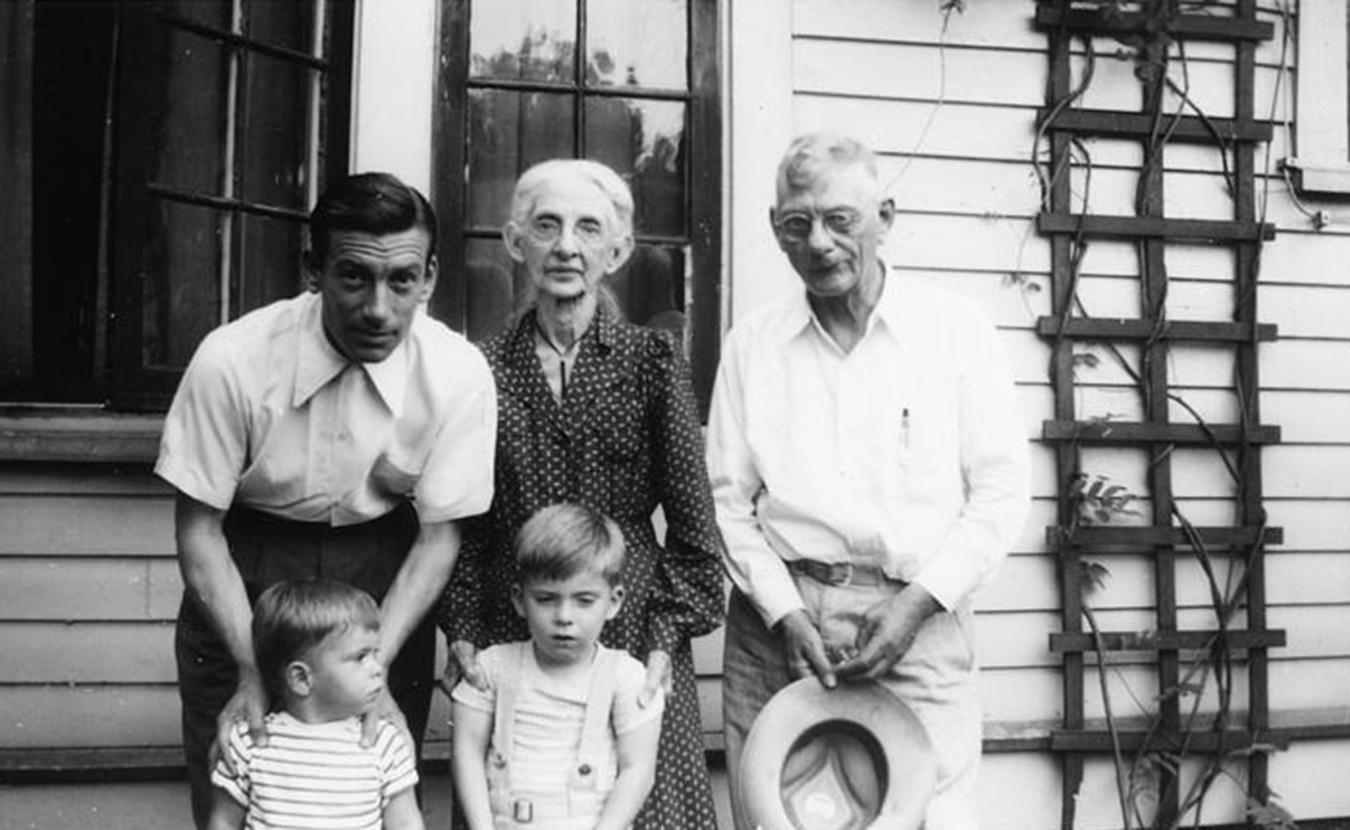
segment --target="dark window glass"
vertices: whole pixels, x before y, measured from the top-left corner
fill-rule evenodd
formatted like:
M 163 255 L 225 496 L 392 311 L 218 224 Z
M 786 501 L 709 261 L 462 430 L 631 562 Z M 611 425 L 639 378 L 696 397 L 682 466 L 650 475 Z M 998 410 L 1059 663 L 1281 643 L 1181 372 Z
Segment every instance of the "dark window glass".
M 345 167 L 353 3 L 348 0 L 152 0 L 123 2 L 0 2 L 0 191 L 7 195 L 0 223 L 0 400 L 8 402 L 110 402 L 116 406 L 162 408 L 196 346 L 210 329 L 256 306 L 298 290 L 303 277 L 300 249 L 306 212 L 321 183 Z

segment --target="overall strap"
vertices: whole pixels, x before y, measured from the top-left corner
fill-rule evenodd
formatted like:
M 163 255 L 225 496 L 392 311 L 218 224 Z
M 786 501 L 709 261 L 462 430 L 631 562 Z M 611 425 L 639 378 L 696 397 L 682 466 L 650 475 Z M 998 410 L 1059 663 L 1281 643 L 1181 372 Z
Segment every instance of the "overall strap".
M 500 759 L 509 767 L 514 746 L 514 726 L 516 697 L 520 679 L 524 672 L 526 650 L 529 642 L 512 644 L 504 658 L 497 678 L 496 699 L 492 745 Z
M 601 646 L 594 665 L 585 710 L 581 740 L 577 758 L 576 772 L 583 776 L 596 774 L 599 759 L 604 757 L 610 742 L 610 726 L 616 683 L 616 653 Z

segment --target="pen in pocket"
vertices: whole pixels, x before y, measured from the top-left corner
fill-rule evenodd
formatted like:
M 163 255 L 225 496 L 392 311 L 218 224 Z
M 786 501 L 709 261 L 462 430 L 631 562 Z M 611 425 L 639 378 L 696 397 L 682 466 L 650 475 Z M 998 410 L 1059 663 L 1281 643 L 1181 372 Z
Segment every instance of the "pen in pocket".
M 910 415 L 908 407 L 903 407 L 902 412 L 901 420 L 903 449 L 908 450 L 910 445 Z

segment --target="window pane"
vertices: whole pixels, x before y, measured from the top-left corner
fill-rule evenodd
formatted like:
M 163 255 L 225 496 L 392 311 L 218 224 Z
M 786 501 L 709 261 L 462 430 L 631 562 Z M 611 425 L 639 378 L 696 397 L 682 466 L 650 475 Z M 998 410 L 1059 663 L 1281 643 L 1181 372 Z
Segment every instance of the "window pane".
M 221 31 L 231 31 L 232 26 L 231 15 L 231 4 L 229 0 L 167 0 L 164 5 L 166 12 Z
M 304 279 L 302 252 L 302 235 L 301 222 L 241 213 L 237 218 L 241 254 L 237 272 L 240 277 L 236 314 L 242 314 L 278 299 L 296 295 L 301 289 Z
M 674 331 L 682 338 L 685 324 L 684 305 L 684 281 L 686 262 L 685 250 L 680 247 L 667 247 L 639 244 L 624 267 L 606 280 L 627 319 L 637 324 Z
M 247 34 L 250 39 L 308 54 L 312 53 L 313 18 L 314 10 L 313 4 L 306 2 L 278 2 L 274 0 L 254 0 L 245 6 Z
M 557 0 L 478 0 L 472 4 L 470 26 L 470 77 L 517 80 L 575 82 L 575 51 L 576 7 L 574 3 Z
M 531 92 L 521 93 L 496 90 L 471 90 L 469 97 L 469 111 L 467 223 L 472 228 L 499 228 L 507 218 L 512 190 L 519 174 L 534 163 L 551 158 L 574 156 L 572 96 Z
M 147 235 L 142 272 L 142 320 L 141 344 L 142 367 L 183 369 L 202 337 L 221 322 L 219 299 L 220 231 L 223 215 L 217 210 L 153 198 L 147 222 Z
M 226 125 L 225 106 L 228 71 L 227 53 L 217 43 L 170 27 L 166 32 L 170 65 L 165 72 L 147 81 L 141 91 L 149 99 L 146 103 L 154 121 L 152 132 L 156 145 L 151 150 L 151 181 L 165 186 L 202 193 L 221 194 L 223 172 L 222 163 Z
M 586 155 L 608 164 L 630 181 L 635 199 L 635 230 L 640 233 L 680 236 L 685 235 L 685 164 L 684 137 L 685 105 L 678 102 L 609 98 L 590 98 L 586 104 Z
M 517 269 L 499 238 L 474 238 L 467 240 L 465 277 L 466 283 L 465 301 L 467 324 L 466 336 L 471 340 L 478 341 L 502 330 L 507 324 L 518 303 L 524 301 L 527 288 L 527 279 L 522 269 Z
M 255 53 L 248 56 L 242 164 L 242 198 L 247 201 L 304 211 L 307 154 L 308 96 L 311 69 Z
M 687 88 L 688 30 L 686 0 L 588 0 L 587 29 L 588 81 L 592 84 L 610 86 L 636 86 L 683 90 Z

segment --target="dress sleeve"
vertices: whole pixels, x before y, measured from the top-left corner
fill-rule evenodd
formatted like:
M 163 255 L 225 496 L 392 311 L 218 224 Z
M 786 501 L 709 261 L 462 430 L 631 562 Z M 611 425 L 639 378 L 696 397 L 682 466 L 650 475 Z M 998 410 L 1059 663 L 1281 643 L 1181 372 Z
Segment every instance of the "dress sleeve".
M 721 624 L 724 614 L 723 570 L 721 562 L 722 540 L 717 528 L 689 368 L 680 350 L 662 333 L 653 332 L 649 341 L 648 355 L 654 404 L 649 410 L 649 430 L 653 437 L 655 484 L 667 523 L 664 553 L 657 564 L 655 588 L 648 621 L 648 649 L 674 652 L 686 639 L 709 633 Z
M 224 757 L 219 758 L 211 774 L 211 781 L 214 786 L 223 790 L 235 801 L 246 808 L 250 801 L 251 783 L 249 768 L 252 744 L 247 731 L 247 725 L 241 722 L 232 733 L 226 750 L 229 760 L 228 765 Z
M 375 748 L 379 763 L 381 787 L 381 808 L 385 807 L 393 796 L 417 784 L 419 779 L 412 753 L 404 739 L 392 722 L 383 721 L 377 736 Z

